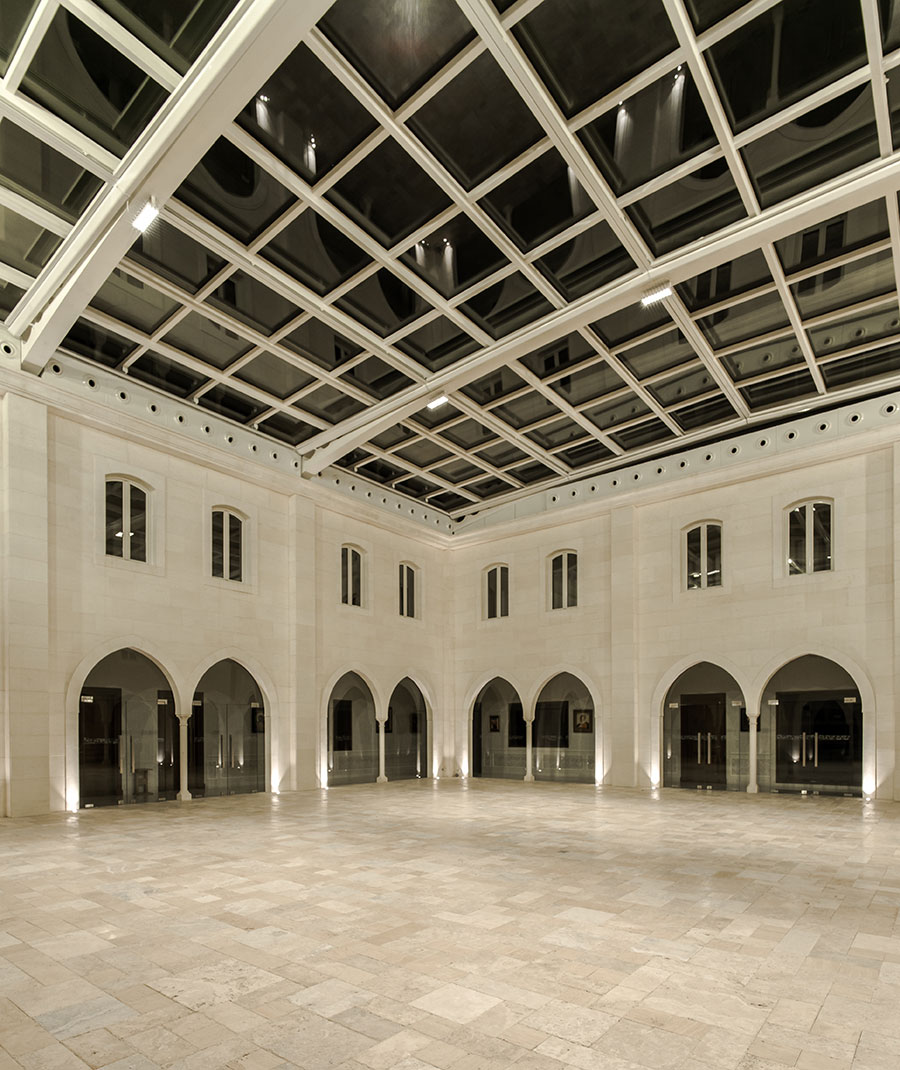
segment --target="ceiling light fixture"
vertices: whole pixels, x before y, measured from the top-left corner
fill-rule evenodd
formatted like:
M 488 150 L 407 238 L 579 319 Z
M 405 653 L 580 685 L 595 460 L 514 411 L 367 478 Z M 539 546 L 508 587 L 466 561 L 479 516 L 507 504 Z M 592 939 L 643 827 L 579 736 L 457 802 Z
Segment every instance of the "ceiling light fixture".
M 155 200 L 152 196 L 142 207 L 135 218 L 132 223 L 133 227 L 143 234 L 160 213 Z
M 671 287 L 668 283 L 664 283 L 653 289 L 646 292 L 641 299 L 641 303 L 643 307 L 647 307 L 672 296 L 673 292 Z
M 427 409 L 432 410 L 436 409 L 447 403 L 449 399 L 446 395 L 442 395 L 427 404 Z

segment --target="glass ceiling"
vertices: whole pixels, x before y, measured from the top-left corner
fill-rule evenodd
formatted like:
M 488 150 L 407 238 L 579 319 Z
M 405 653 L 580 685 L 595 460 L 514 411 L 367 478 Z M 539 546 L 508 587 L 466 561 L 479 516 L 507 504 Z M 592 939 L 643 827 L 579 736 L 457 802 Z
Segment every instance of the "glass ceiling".
M 894 388 L 900 380 L 900 311 L 897 292 L 900 214 L 884 183 L 846 209 L 833 210 L 835 188 L 889 166 L 900 146 L 900 0 L 686 1 L 646 0 L 337 0 L 276 71 L 261 72 L 258 87 L 202 159 L 186 160 L 178 190 L 72 323 L 61 349 L 211 411 L 457 517 L 525 493 L 807 409 Z M 67 247 L 67 237 L 193 65 L 210 62 L 208 46 L 239 0 L 3 0 L 0 4 L 0 321 L 11 322 Z M 774 241 L 737 239 L 753 222 L 781 214 L 786 221 Z M 646 309 L 639 302 L 650 283 L 671 277 L 673 295 Z

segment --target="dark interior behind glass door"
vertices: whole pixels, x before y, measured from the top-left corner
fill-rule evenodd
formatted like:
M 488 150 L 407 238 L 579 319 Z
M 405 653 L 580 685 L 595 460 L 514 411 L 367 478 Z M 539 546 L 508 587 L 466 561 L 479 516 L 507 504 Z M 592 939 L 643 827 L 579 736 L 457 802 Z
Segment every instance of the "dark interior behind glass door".
M 680 783 L 682 787 L 701 787 L 726 788 L 726 739 L 725 694 L 717 694 L 682 694 L 681 699 L 681 774 Z
M 79 713 L 79 749 L 80 803 L 82 807 L 91 806 L 117 805 L 122 799 L 122 775 L 120 769 L 120 745 L 122 733 L 122 705 L 120 688 L 85 687 L 81 694 Z
M 844 691 L 778 692 L 776 712 L 776 784 L 782 790 L 809 790 L 827 793 L 860 793 L 862 784 L 862 712 L 859 692 L 849 689 Z

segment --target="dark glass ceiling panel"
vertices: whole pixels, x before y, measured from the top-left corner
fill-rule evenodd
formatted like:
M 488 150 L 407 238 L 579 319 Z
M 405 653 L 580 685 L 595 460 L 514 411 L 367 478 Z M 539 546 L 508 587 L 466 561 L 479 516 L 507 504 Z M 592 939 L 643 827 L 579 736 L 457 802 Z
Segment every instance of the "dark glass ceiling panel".
M 615 193 L 621 194 L 638 186 L 682 163 L 715 144 L 716 139 L 705 109 L 688 68 L 683 66 L 668 74 L 580 130 L 580 136 Z
M 696 31 L 700 33 L 707 29 L 744 6 L 747 0 L 686 0 L 686 6 L 690 15 Z
M 4 74 L 7 66 L 8 59 L 12 54 L 30 17 L 32 11 L 37 5 L 37 0 L 5 0 L 0 6 L 0 75 Z
M 250 423 L 266 409 L 265 405 L 221 384 L 217 384 L 199 398 L 198 402 L 201 407 L 217 414 L 244 424 Z
M 789 272 L 806 269 L 818 263 L 832 259 L 844 253 L 887 237 L 889 232 L 885 202 L 880 199 L 824 221 L 806 230 L 776 241 L 775 246 L 785 270 Z
M 878 145 L 871 91 L 868 86 L 845 94 L 747 146 L 742 153 L 762 207 L 766 207 L 825 182 L 878 156 Z
M 495 432 L 485 427 L 473 419 L 467 419 L 441 432 L 442 436 L 464 449 L 473 449 L 492 441 L 498 437 Z
M 311 184 L 326 174 L 375 129 L 376 121 L 313 53 L 302 43 L 263 85 L 238 116 L 238 122 L 262 144 Z
M 374 459 L 357 468 L 358 473 L 384 485 L 389 484 L 408 474 L 406 470 L 384 459 Z
M 369 0 L 363 5 L 357 0 L 337 0 L 317 25 L 394 110 L 474 37 L 474 31 L 453 0 Z
M 501 468 L 518 463 L 528 457 L 527 453 L 511 443 L 502 441 L 476 452 L 475 457 L 495 467 Z
M 519 171 L 479 202 L 499 226 L 525 251 L 552 237 L 595 210 L 595 206 L 579 184 L 559 153 L 553 148 Z
M 396 456 L 410 463 L 423 468 L 436 464 L 451 456 L 449 452 L 437 444 L 427 439 L 421 439 L 398 450 Z
M 678 285 L 677 290 L 690 310 L 695 311 L 726 300 L 761 285 L 774 285 L 771 274 L 761 251 L 754 251 L 732 261 L 724 263 Z
M 335 463 L 338 467 L 352 469 L 357 465 L 367 458 L 371 457 L 371 453 L 359 448 L 355 448 L 345 455 L 338 459 Z
M 366 279 L 336 301 L 336 307 L 348 313 L 380 334 L 384 337 L 393 333 L 418 318 L 430 308 L 423 299 L 388 269 L 384 268 Z
M 378 400 L 382 400 L 413 384 L 412 379 L 376 356 L 371 356 L 341 375 L 341 379 L 354 385 Z
M 886 53 L 900 47 L 900 7 L 891 0 L 880 0 L 879 4 L 883 51 Z
M 326 196 L 384 245 L 391 246 L 410 234 L 450 204 L 450 199 L 392 138 L 388 138 L 374 149 L 327 192 Z
M 846 386 L 852 386 L 863 381 L 900 375 L 900 347 L 894 345 L 867 353 L 827 363 L 821 368 L 828 390 Z
M 447 299 L 474 284 L 507 264 L 507 259 L 471 220 L 465 214 L 461 213 L 417 244 L 402 256 L 401 260 L 411 267 Z
M 416 437 L 416 432 L 406 426 L 401 424 L 397 424 L 373 438 L 371 441 L 374 446 L 383 450 L 387 450 L 392 448 L 400 443 Z
M 622 387 L 623 383 L 620 377 L 604 362 L 599 362 L 587 368 L 562 377 L 551 384 L 552 389 L 573 406 L 578 406 Z
M 177 190 L 175 196 L 200 214 L 246 245 L 285 211 L 294 198 L 289 191 L 242 152 L 224 138 L 220 138 L 206 154 Z
M 716 398 L 711 398 L 672 412 L 673 417 L 684 431 L 688 431 L 735 419 L 736 413 L 727 399 L 721 396 Z
M 448 490 L 429 499 L 429 504 L 448 512 L 473 505 L 471 500 Z
M 473 296 L 460 307 L 473 320 L 495 339 L 503 336 L 527 324 L 551 311 L 552 306 L 519 272 Z
M 491 476 L 486 479 L 477 483 L 468 485 L 465 489 L 477 495 L 482 499 L 486 499 L 515 489 L 514 485 L 507 482 L 495 476 Z
M 487 405 L 505 396 L 522 388 L 526 385 L 524 380 L 508 367 L 502 367 L 495 369 L 464 387 L 462 392 L 482 406 Z
M 590 434 L 584 427 L 567 417 L 532 431 L 526 432 L 527 437 L 544 449 L 548 450 L 586 438 Z
M 810 372 L 804 368 L 780 377 L 741 388 L 741 392 L 753 412 L 778 404 L 817 394 L 816 387 Z
M 362 347 L 334 331 L 331 327 L 316 319 L 310 318 L 282 339 L 281 344 L 321 366 L 329 370 L 336 368 L 362 351 Z
M 745 216 L 745 211 L 736 187 L 723 160 L 704 167 L 691 175 L 641 199 L 625 209 L 657 256 L 712 233 Z
M 440 489 L 439 485 L 431 482 L 420 476 L 413 476 L 395 484 L 395 489 L 400 492 L 407 494 L 418 499 L 423 499 L 429 495 Z
M 129 375 L 146 383 L 181 398 L 187 397 L 206 384 L 208 379 L 200 374 L 156 353 L 148 352 L 139 357 L 128 369 Z
M 273 238 L 261 251 L 261 255 L 277 265 L 320 295 L 325 294 L 351 277 L 371 262 L 369 257 L 351 240 L 311 209 L 308 209 Z
M 221 370 L 225 368 L 251 348 L 249 343 L 229 330 L 195 312 L 191 312 L 171 329 L 164 337 L 165 342 Z
M 268 417 L 259 423 L 259 430 L 276 438 L 294 447 L 319 432 L 316 427 L 301 420 L 294 419 L 286 413 L 278 412 Z
M 17 192 L 39 205 L 59 213 L 73 223 L 100 187 L 100 180 L 9 120 L 0 120 L 0 184 Z
M 610 436 L 617 445 L 626 450 L 639 449 L 674 437 L 674 432 L 663 422 L 655 418 L 639 425 L 613 433 Z
M 631 271 L 635 266 L 634 262 L 615 237 L 609 225 L 604 221 L 553 250 L 535 262 L 568 302 L 574 300 Z
M 521 429 L 548 417 L 560 415 L 559 410 L 546 398 L 535 390 L 507 403 L 498 406 L 492 409 L 492 413 L 516 429 Z
M 647 414 L 650 410 L 646 403 L 634 395 L 629 395 L 586 412 L 585 415 L 603 431 L 619 426 Z
M 484 470 L 465 459 L 457 459 L 434 470 L 433 474 L 448 482 L 459 483 L 485 475 Z
M 900 329 L 900 317 L 897 312 L 896 304 L 892 302 L 890 306 L 875 312 L 861 314 L 808 331 L 815 355 L 824 356 L 895 335 Z
M 0 312 L 4 315 L 12 311 L 24 295 L 25 291 L 17 286 L 0 278 Z
M 271 334 L 297 316 L 301 309 L 254 278 L 236 270 L 207 298 L 209 304 L 253 328 L 266 334 Z
M 295 407 L 317 416 L 331 424 L 335 424 L 363 410 L 365 406 L 359 401 L 328 384 L 324 384 L 316 390 L 294 403 Z
M 648 341 L 640 343 L 620 354 L 620 359 L 638 379 L 643 379 L 655 374 L 696 359 L 696 354 L 679 329 L 675 329 L 665 332 Z
M 61 243 L 62 239 L 8 208 L 0 204 L 0 260 L 32 277 L 44 266 Z
M 521 363 L 540 378 L 544 379 L 563 369 L 573 367 L 585 360 L 596 356 L 596 352 L 580 333 L 573 333 L 536 352 L 520 358 Z
M 408 122 L 410 127 L 466 188 L 471 188 L 517 156 L 541 137 L 544 131 L 489 52 L 485 51 L 467 66 L 444 88 L 421 107 Z
M 688 371 L 650 386 L 649 391 L 658 402 L 666 408 L 681 404 L 697 396 L 707 393 L 716 386 L 711 374 L 705 366 L 699 365 Z
M 843 306 L 889 293 L 896 287 L 891 252 L 886 250 L 792 284 L 791 289 L 796 299 L 801 316 L 805 319 L 838 309 Z
M 571 116 L 621 84 L 677 47 L 677 41 L 660 0 L 635 0 L 625 5 L 608 0 L 547 0 L 522 20 L 513 32 L 567 116 Z
M 286 361 L 266 351 L 235 372 L 235 377 L 271 394 L 281 400 L 286 398 L 313 382 L 313 377 Z
M 651 331 L 658 327 L 671 322 L 669 315 L 664 305 L 660 304 L 645 307 L 638 302 L 629 305 L 619 311 L 591 325 L 607 346 L 615 347 Z
M 144 0 L 97 0 L 99 5 L 181 73 L 194 61 L 236 5 L 236 0 L 201 0 L 197 4 L 186 0 L 156 0 L 149 4 Z
M 865 62 L 866 52 L 861 10 L 858 0 L 784 0 L 711 47 L 707 54 L 710 59 L 710 67 L 735 130 L 742 130 L 822 87 L 833 82 Z
M 194 294 L 225 266 L 225 261 L 202 246 L 182 231 L 159 218 L 144 233 L 138 235 L 127 257 L 190 293 Z
M 176 302 L 136 279 L 119 268 L 116 267 L 90 303 L 93 307 L 147 334 L 151 334 L 172 315 L 179 306 Z
M 23 79 L 22 88 L 26 94 L 116 155 L 124 155 L 138 137 L 166 99 L 166 92 L 120 52 L 73 15 L 59 8 Z
M 424 408 L 412 416 L 413 421 L 429 429 L 437 428 L 446 424 L 451 420 L 455 419 L 461 415 L 460 410 L 450 403 L 446 403 L 433 409 Z
M 133 343 L 117 335 L 80 318 L 72 327 L 63 341 L 62 347 L 74 353 L 108 367 L 115 367 L 122 363 L 136 347 Z
M 790 321 L 780 296 L 776 293 L 770 293 L 729 307 L 697 321 L 704 334 L 714 348 L 720 348 L 741 342 L 759 335 L 789 326 Z
M 420 363 L 431 371 L 437 371 L 459 360 L 475 351 L 479 344 L 469 335 L 460 330 L 456 325 L 443 316 L 438 316 L 396 342 L 396 347 Z
M 613 452 L 601 443 L 591 440 L 559 451 L 554 455 L 571 467 L 577 468 L 592 464 L 600 463 L 614 456 Z M 548 468 L 547 473 L 552 474 Z
M 792 333 L 785 338 L 750 347 L 737 353 L 722 358 L 722 362 L 734 382 L 741 382 L 747 379 L 787 367 L 805 363 L 800 344 Z

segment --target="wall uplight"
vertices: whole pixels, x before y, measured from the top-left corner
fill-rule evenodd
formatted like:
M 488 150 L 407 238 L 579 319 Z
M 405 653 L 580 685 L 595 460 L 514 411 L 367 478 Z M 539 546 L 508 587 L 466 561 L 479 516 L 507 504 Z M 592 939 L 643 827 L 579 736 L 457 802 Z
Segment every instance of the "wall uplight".
M 641 303 L 643 307 L 647 307 L 672 296 L 673 291 L 670 285 L 666 284 L 661 285 L 645 293 L 641 299 Z
M 132 224 L 135 229 L 143 234 L 159 214 L 159 210 L 156 204 L 155 199 L 151 197 L 139 211 Z
M 448 396 L 442 395 L 429 402 L 426 406 L 428 410 L 433 410 L 442 406 L 448 402 Z

